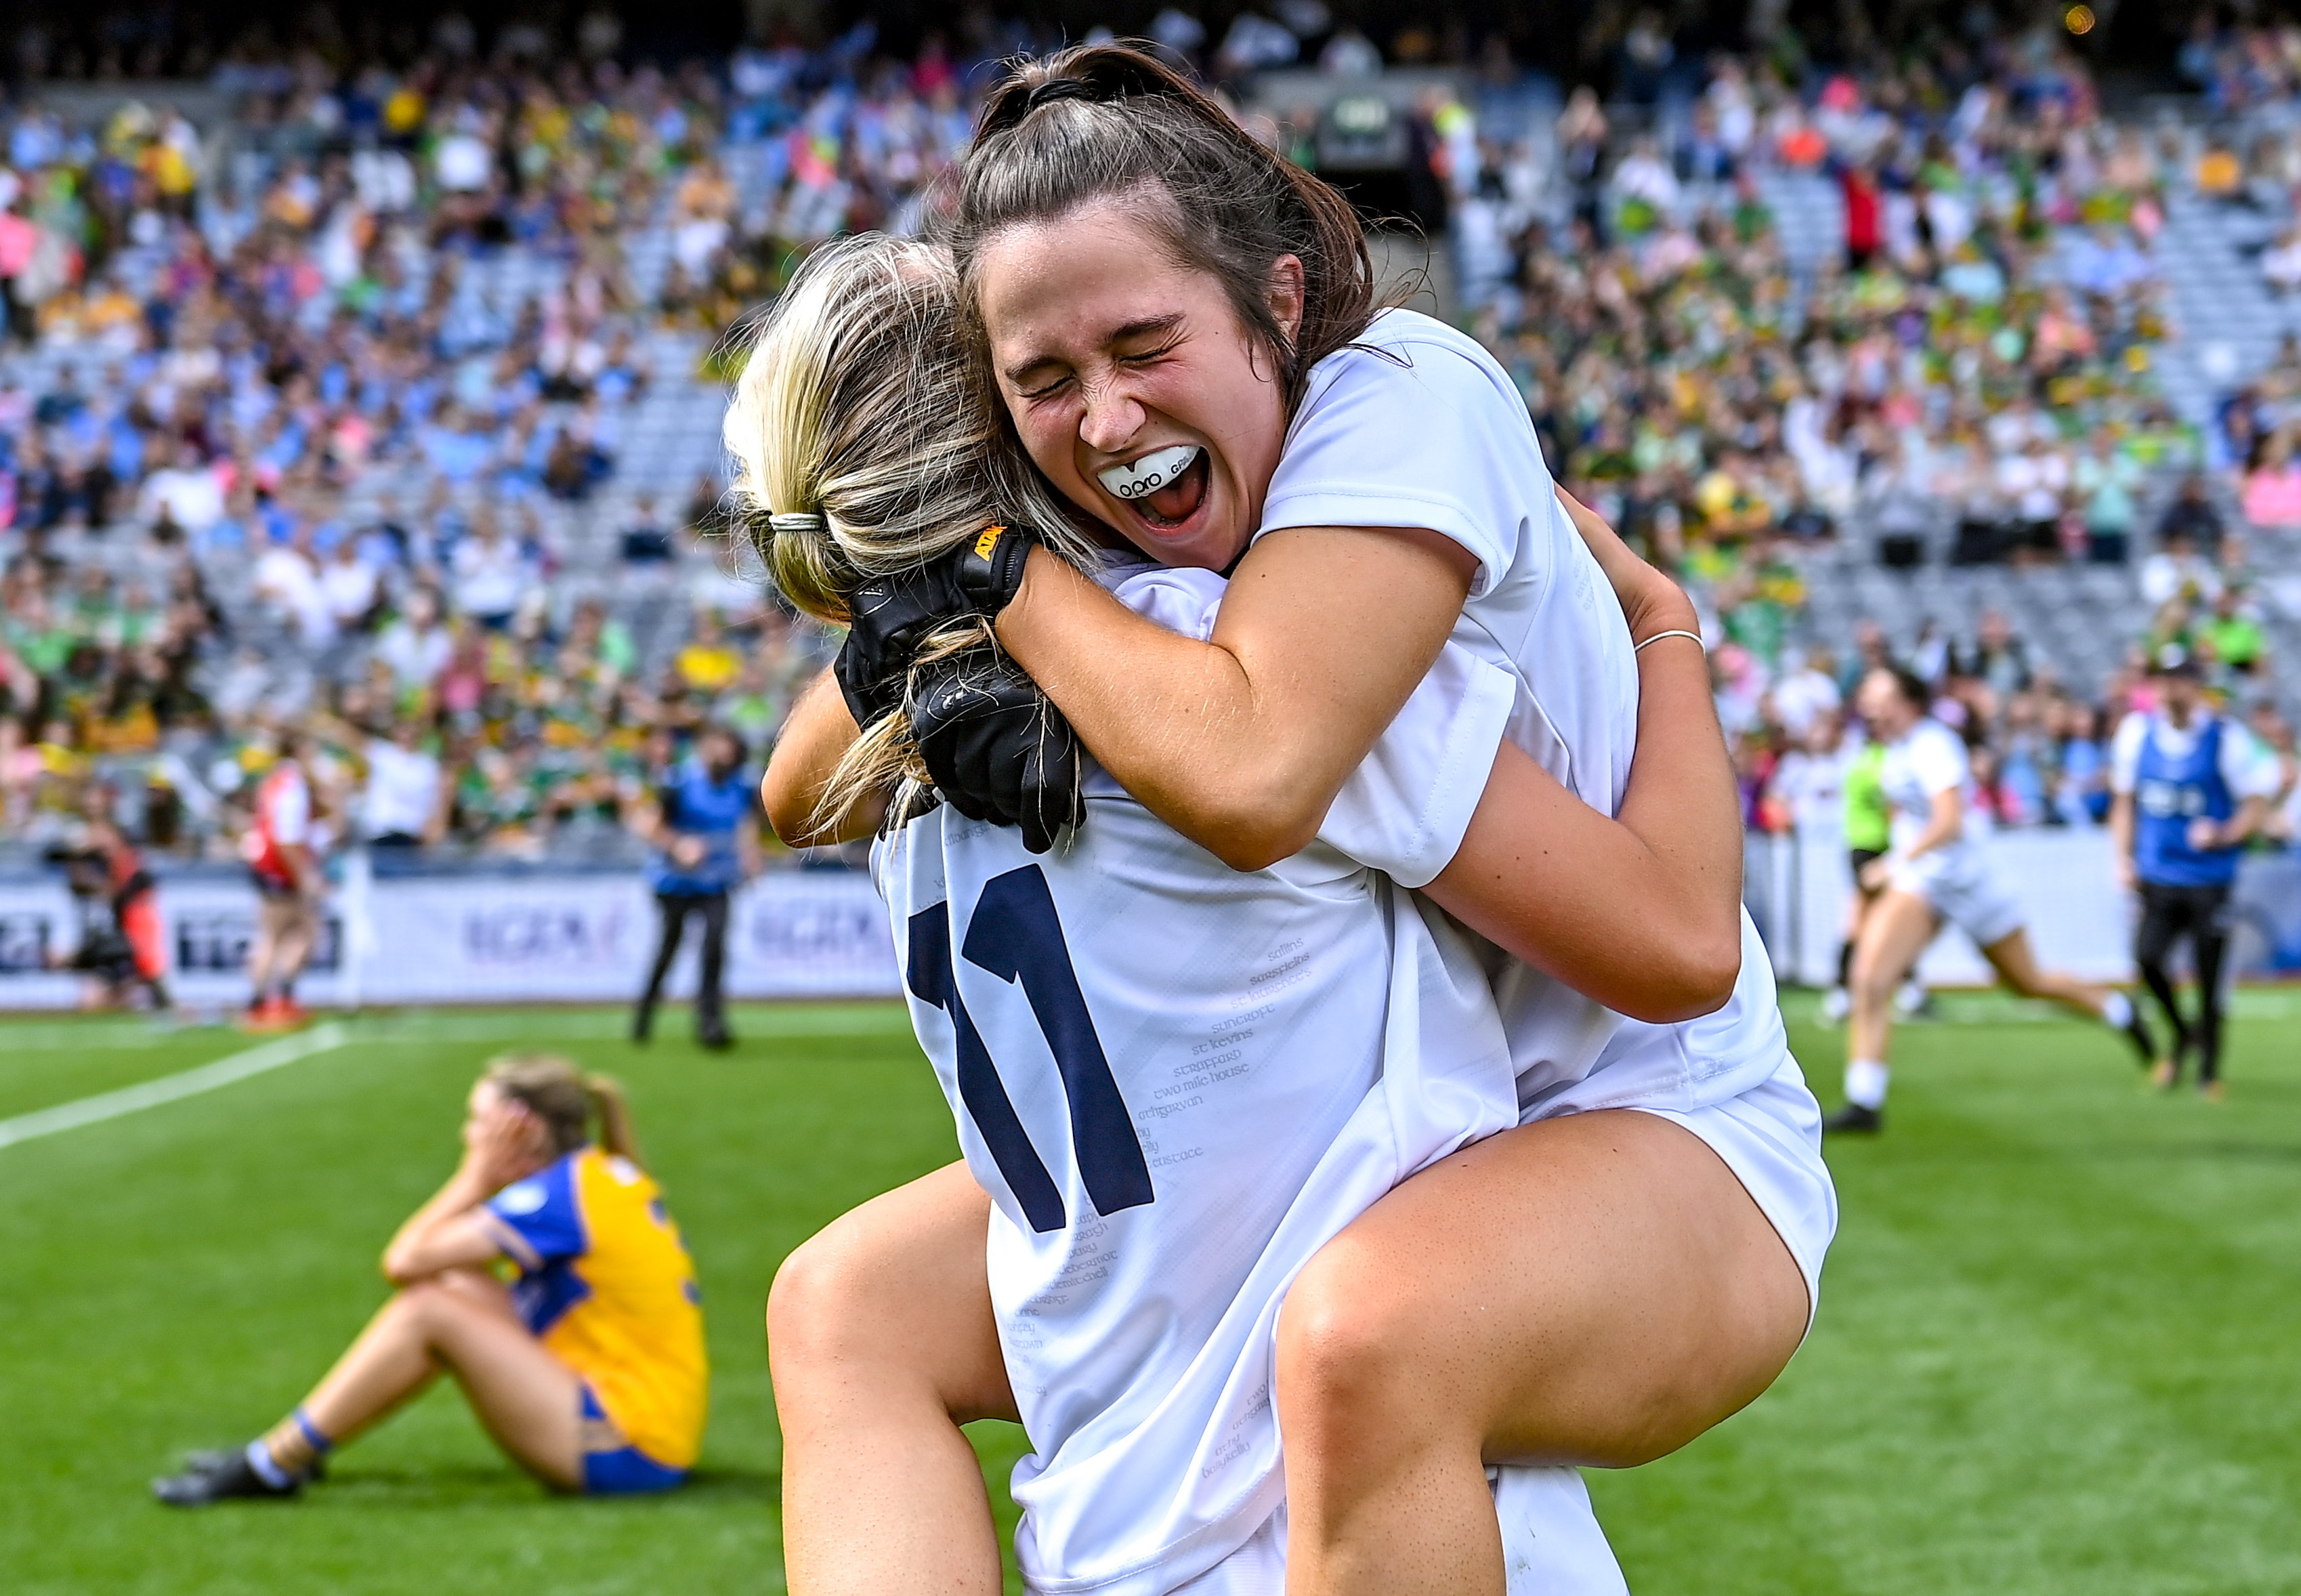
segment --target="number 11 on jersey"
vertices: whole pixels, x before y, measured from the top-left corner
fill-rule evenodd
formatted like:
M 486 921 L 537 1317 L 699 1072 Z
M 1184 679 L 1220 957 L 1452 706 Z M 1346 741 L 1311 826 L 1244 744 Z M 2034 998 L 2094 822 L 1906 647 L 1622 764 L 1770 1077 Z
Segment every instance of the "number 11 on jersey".
M 966 962 L 1022 989 L 1057 1065 L 1068 1104 L 1073 1148 L 1083 1182 L 1097 1212 L 1104 1216 L 1155 1200 L 1147 1162 L 1086 1005 L 1045 877 L 1033 864 L 991 879 L 978 900 L 959 949 Z M 1067 1216 L 1059 1191 L 1030 1141 L 958 990 L 946 904 L 914 913 L 908 923 L 907 983 L 915 997 L 950 1014 L 957 1040 L 955 1068 L 961 1099 L 1033 1230 L 1059 1229 Z

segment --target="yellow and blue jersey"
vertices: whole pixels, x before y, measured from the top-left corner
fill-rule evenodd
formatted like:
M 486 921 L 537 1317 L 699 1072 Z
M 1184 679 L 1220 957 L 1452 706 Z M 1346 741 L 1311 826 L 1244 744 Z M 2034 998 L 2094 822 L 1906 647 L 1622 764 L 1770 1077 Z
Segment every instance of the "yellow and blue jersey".
M 523 1321 L 550 1351 L 585 1380 L 601 1408 L 632 1445 L 659 1464 L 684 1469 L 696 1459 L 705 1420 L 707 1372 L 699 1299 L 691 1258 L 663 1207 L 656 1182 L 632 1162 L 586 1146 L 503 1190 L 485 1205 L 519 1274 L 512 1291 Z

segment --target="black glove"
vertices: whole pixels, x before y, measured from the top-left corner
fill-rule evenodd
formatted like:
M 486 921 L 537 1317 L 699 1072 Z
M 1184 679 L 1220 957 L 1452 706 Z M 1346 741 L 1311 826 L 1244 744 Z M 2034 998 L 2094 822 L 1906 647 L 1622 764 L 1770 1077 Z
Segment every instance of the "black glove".
M 912 696 L 908 710 L 913 737 L 939 792 L 966 817 L 1021 828 L 1025 848 L 1033 855 L 1049 851 L 1061 830 L 1084 820 L 1078 745 L 1067 720 L 1022 670 L 1003 656 L 984 648 L 967 650 L 925 667 Z
M 1025 528 L 992 526 L 965 545 L 925 564 L 865 582 L 849 597 L 849 633 L 833 666 L 842 694 L 859 728 L 899 706 L 905 680 L 918 644 L 945 620 L 971 614 L 994 620 L 1019 589 L 1030 548 L 1039 538 Z

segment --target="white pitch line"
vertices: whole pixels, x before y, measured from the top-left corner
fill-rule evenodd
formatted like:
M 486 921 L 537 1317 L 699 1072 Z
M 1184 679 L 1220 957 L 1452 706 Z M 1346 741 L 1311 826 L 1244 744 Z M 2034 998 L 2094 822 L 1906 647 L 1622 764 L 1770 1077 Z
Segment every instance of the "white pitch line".
M 215 1090 L 338 1047 L 355 1039 L 344 1025 L 331 1022 L 297 1034 L 283 1037 L 188 1070 L 0 1121 L 0 1149 L 62 1132 L 99 1123 Z

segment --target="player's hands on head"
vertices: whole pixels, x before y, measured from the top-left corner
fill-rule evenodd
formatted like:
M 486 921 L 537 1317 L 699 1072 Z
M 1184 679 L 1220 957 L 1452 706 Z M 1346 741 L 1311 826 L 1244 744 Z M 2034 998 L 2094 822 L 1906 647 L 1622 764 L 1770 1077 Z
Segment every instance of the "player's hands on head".
M 1039 541 L 1035 534 L 1021 528 L 992 527 L 967 543 L 925 564 L 866 581 L 849 597 L 849 632 L 833 666 L 836 678 L 858 729 L 900 706 L 909 667 L 920 644 L 946 622 L 968 615 L 993 620 L 1019 590 L 1030 547 Z
M 969 818 L 1020 827 L 1025 848 L 1033 854 L 1048 852 L 1061 830 L 1084 819 L 1078 743 L 1067 720 L 1013 661 L 988 648 L 966 650 L 923 667 L 912 689 L 909 709 L 912 733 L 936 787 L 947 801 Z
M 511 1097 L 498 1095 L 467 1122 L 464 1129 L 465 1166 L 477 1183 L 491 1193 L 532 1172 L 548 1141 L 541 1122 L 526 1106 Z

